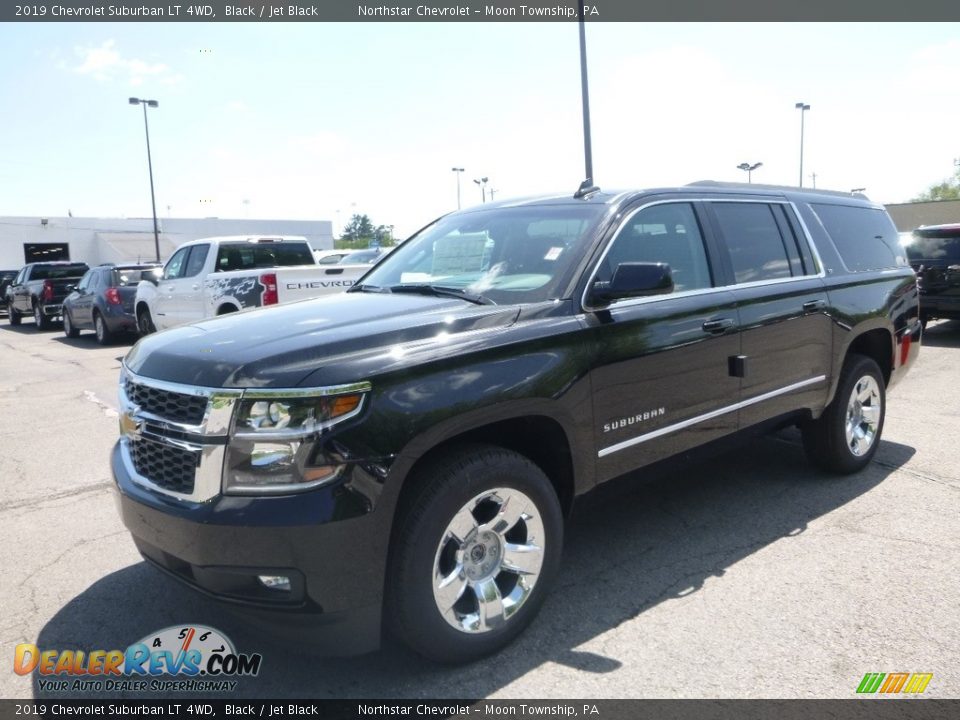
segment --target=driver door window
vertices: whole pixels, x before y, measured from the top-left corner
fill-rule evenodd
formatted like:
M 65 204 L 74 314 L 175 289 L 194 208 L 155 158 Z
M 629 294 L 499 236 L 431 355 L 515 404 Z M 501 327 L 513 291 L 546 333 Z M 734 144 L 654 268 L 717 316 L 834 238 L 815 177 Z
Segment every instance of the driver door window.
M 701 231 L 693 207 L 690 203 L 664 203 L 645 207 L 632 216 L 619 230 L 597 275 L 598 280 L 611 280 L 619 263 L 632 262 L 665 263 L 670 266 L 674 284 L 675 292 L 713 287 L 712 278 Z

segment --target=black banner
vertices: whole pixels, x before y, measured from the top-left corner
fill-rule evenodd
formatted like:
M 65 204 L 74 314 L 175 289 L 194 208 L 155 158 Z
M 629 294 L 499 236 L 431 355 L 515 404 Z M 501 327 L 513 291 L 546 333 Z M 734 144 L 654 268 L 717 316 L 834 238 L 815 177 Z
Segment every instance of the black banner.
M 270 720 L 312 717 L 333 720 L 360 718 L 472 718 L 479 720 L 498 718 L 572 718 L 603 720 L 750 720 L 754 719 L 799 720 L 839 719 L 848 720 L 936 720 L 960 716 L 960 700 L 878 699 L 865 700 L 461 700 L 259 700 L 255 701 L 190 699 L 186 700 L 53 700 L 31 701 L 0 700 L 0 720 L 16 718 L 111 718 L 154 717 L 177 718 L 266 718 Z
M 658 21 L 960 21 L 960 4 L 953 0 L 918 0 L 908 3 L 897 0 L 732 0 L 642 0 L 446 0 L 423 2 L 412 0 L 306 0 L 242 1 L 202 0 L 192 3 L 149 0 L 39 0 L 35 2 L 0 4 L 0 22 L 143 22 L 280 22 L 303 21 L 338 22 L 575 22 L 582 6 L 585 20 L 595 22 Z

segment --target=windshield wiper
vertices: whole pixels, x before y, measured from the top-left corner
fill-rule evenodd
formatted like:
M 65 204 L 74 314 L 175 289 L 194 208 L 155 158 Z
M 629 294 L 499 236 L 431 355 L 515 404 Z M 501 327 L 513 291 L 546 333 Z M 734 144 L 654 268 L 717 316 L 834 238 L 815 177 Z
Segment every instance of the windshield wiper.
M 367 292 L 380 293 L 389 292 L 389 289 L 383 288 L 382 287 L 370 284 L 359 283 L 354 285 L 347 290 L 347 292 L 355 292 L 353 291 Z
M 426 283 L 410 283 L 390 286 L 389 291 L 395 293 L 401 293 L 405 292 L 410 293 L 443 297 L 452 297 L 462 299 L 472 303 L 485 305 L 492 304 L 496 304 L 491 300 L 481 295 L 470 293 L 463 289 L 459 288 L 442 286 Z

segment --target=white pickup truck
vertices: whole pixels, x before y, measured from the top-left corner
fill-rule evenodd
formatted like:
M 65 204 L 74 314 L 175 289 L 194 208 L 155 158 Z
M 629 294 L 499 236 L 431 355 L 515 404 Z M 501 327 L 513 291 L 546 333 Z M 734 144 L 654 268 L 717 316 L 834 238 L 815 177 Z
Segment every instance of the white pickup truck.
M 138 327 L 141 335 L 243 309 L 291 302 L 346 290 L 371 267 L 367 264 L 335 265 L 317 265 L 307 238 L 290 236 L 270 237 L 229 236 L 200 239 L 182 244 L 166 263 L 155 281 L 145 280 L 138 284 L 135 304 Z

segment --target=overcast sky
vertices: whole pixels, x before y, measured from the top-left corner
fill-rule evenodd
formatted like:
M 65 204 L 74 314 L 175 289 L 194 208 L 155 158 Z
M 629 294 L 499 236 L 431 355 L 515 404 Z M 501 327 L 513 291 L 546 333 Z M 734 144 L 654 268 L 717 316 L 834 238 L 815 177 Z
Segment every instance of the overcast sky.
M 40 23 L 0 25 L 0 215 L 149 217 L 150 202 L 142 110 L 127 103 L 131 95 L 160 101 L 148 114 L 159 217 L 326 219 L 341 228 L 356 211 L 405 235 L 457 205 L 455 166 L 462 167 L 462 205 L 479 204 L 482 192 L 472 180 L 486 176 L 497 199 L 556 191 L 573 193 L 583 176 L 577 24 L 556 23 L 294 23 L 286 24 Z M 746 180 L 737 164 L 763 162 L 753 181 L 797 185 L 799 178 L 800 100 L 812 106 L 806 115 L 804 184 L 842 190 L 865 186 L 871 199 L 901 203 L 951 174 L 960 152 L 960 24 L 654 24 L 592 23 L 587 28 L 596 184 L 604 188 L 649 187 L 707 179 Z

